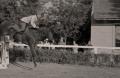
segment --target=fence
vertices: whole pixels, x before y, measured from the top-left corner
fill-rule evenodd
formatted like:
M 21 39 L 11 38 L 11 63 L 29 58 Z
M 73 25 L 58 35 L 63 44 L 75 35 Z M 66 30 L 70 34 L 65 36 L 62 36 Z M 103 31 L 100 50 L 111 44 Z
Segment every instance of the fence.
M 96 61 L 97 63 L 99 59 L 99 63 L 101 60 L 100 60 L 101 58 L 96 58 L 96 55 L 102 54 L 108 54 L 110 55 L 109 59 L 110 57 L 110 65 L 113 64 L 114 60 L 113 59 L 113 55 L 120 55 L 120 47 L 105 47 L 89 46 L 78 46 L 74 45 L 76 46 L 72 45 L 44 45 L 38 44 L 37 46 L 42 53 L 46 52 L 45 53 L 47 54 L 41 54 L 45 56 L 41 56 L 42 60 L 43 61 L 52 62 L 50 61 L 54 62 L 59 61 L 59 62 L 61 61 L 63 62 L 64 60 L 64 63 L 72 63 L 79 62 L 79 64 L 83 64 L 83 60 L 85 64 L 86 63 L 91 63 L 91 58 L 90 60 L 91 56 L 91 55 L 92 53 L 94 58 L 93 60 L 94 62 L 93 61 L 94 65 Z M 69 52 L 64 50 L 57 52 L 55 48 L 70 48 L 75 49 L 82 48 L 86 51 L 88 51 L 86 52 L 91 54 L 84 54 L 74 53 L 75 52 L 71 53 L 66 53 Z M 23 47 L 21 48 L 28 47 L 29 49 L 28 45 L 24 44 L 12 43 L 14 44 L 10 44 L 9 47 L 14 46 L 19 47 Z M 54 49 L 55 50 L 50 51 L 50 50 L 45 51 L 41 50 L 41 48 L 46 47 Z M 56 51 L 58 54 L 54 54 Z M 105 55 L 102 55 L 102 60 L 103 58 L 103 56 Z M 120 57 L 119 60 L 117 61 L 120 61 Z M 61 51 L 62 54 L 60 54 Z M 6 64 L 5 62 L 4 66 Z M 60 55 L 58 55 L 59 53 Z M 104 59 L 106 59 L 105 57 Z M 103 63 L 103 60 L 102 61 Z
M 37 47 L 39 48 L 40 52 L 44 52 L 43 50 L 41 51 L 41 48 L 45 48 L 45 47 L 54 49 L 51 51 L 49 50 L 47 50 L 48 52 L 46 55 L 46 59 L 47 57 L 47 56 L 50 57 L 48 56 L 49 54 L 50 56 L 49 51 L 52 52 L 53 51 L 54 53 L 57 52 L 59 53 L 61 52 L 64 57 L 63 53 L 64 54 L 67 56 L 65 56 L 66 58 L 69 57 L 68 51 L 63 50 L 65 51 L 59 51 L 59 52 L 57 51 L 59 50 L 55 51 L 56 49 L 55 48 L 57 48 L 57 49 L 60 48 L 64 48 L 62 49 L 67 48 L 72 48 L 73 50 L 72 49 L 72 54 L 70 54 L 71 58 L 72 58 L 74 57 L 72 56 L 77 57 L 78 55 L 82 58 L 79 59 L 85 58 L 83 59 L 89 59 L 92 57 L 95 63 L 96 62 L 100 62 L 101 60 L 101 56 L 102 58 L 102 63 L 104 59 L 105 61 L 106 59 L 106 54 L 108 59 L 109 57 L 110 64 L 112 62 L 113 63 L 114 62 L 114 58 L 113 57 L 118 55 L 119 57 L 120 53 L 120 47 L 104 47 L 90 46 L 83 46 L 69 45 L 44 45 L 38 44 Z M 74 49 L 78 50 L 79 48 L 82 49 L 80 48 L 84 49 L 84 54 L 79 55 L 79 51 L 75 52 L 74 53 L 75 50 Z M 20 46 L 18 47 L 22 46 L 20 47 L 27 46 L 29 45 L 21 44 L 16 44 L 16 43 L 12 45 L 16 46 Z M 120 58 L 118 58 L 119 60 L 117 61 L 120 61 Z M 66 52 L 66 53 L 64 53 L 62 52 Z M 76 56 L 73 55 L 76 54 Z M 45 55 L 44 53 L 42 54 Z M 88 58 L 89 56 L 90 58 Z M 88 54 L 85 54 L 86 53 Z M 75 59 L 74 60 L 75 62 Z M 89 61 L 90 63 L 90 60 Z
M 120 50 L 119 52 L 120 48 L 120 47 L 105 47 L 91 46 L 84 46 L 70 45 L 44 45 L 38 44 L 37 47 L 43 47 L 54 48 L 52 49 L 57 48 L 73 48 L 74 50 L 74 48 L 78 49 L 79 48 L 88 49 L 92 49 L 93 51 L 92 52 L 96 54 L 101 54 L 99 53 L 103 54 L 101 53 L 105 54 L 103 53 L 108 54 L 120 54 Z M 21 44 L 15 43 L 12 45 L 16 46 L 20 46 L 22 47 L 25 46 L 29 46 L 25 44 Z M 106 49 L 108 50 L 105 50 Z M 116 51 L 115 52 L 115 50 L 116 50 Z

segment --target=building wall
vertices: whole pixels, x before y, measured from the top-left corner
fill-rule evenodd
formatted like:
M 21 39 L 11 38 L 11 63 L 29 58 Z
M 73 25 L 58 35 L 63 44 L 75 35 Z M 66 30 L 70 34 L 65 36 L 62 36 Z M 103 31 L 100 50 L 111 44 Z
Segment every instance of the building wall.
M 115 26 L 104 26 L 100 25 L 94 26 L 96 25 L 92 26 L 91 27 L 91 42 L 93 46 L 100 46 L 111 47 L 115 46 Z

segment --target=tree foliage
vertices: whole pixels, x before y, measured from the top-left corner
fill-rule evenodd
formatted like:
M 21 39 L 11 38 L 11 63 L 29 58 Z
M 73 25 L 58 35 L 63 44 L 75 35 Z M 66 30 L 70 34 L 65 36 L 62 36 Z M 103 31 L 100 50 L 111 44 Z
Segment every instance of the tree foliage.
M 3 21 L 1 20 L 6 20 L 6 19 L 10 21 L 15 23 L 16 21 L 17 23 L 17 20 L 24 16 L 27 16 L 35 13 L 35 7 L 37 7 L 37 0 L 0 0 L 0 20 Z
M 0 0 L 0 22 L 5 21 L 3 20 L 8 20 L 12 22 L 10 23 L 17 23 L 20 18 L 26 16 L 32 15 L 33 14 L 37 14 L 38 11 L 42 9 L 40 8 L 44 5 L 43 4 L 49 1 L 54 1 L 51 3 L 53 3 L 58 10 L 59 11 L 53 10 L 52 11 L 52 15 L 49 16 L 52 16 L 57 17 L 57 20 L 53 22 L 50 26 L 51 28 L 54 32 L 55 33 L 63 36 L 67 38 L 68 37 L 69 37 L 75 40 L 79 40 L 82 39 L 83 35 L 89 35 L 87 34 L 83 34 L 84 30 L 86 32 L 91 31 L 87 29 L 90 29 L 90 17 L 91 13 L 90 15 L 91 7 L 91 0 L 4 0 Z M 55 2 L 57 1 L 57 3 Z M 52 20 L 51 18 L 50 20 Z
M 91 0 L 66 0 L 66 2 L 61 2 L 60 5 L 59 10 L 59 14 L 57 15 L 61 16 L 59 18 L 60 23 L 61 21 L 61 26 L 63 27 L 59 27 L 59 31 L 61 31 L 62 35 L 63 33 L 66 38 L 69 37 L 76 41 L 81 40 L 79 39 L 83 39 L 82 41 L 82 42 L 86 42 L 87 41 L 83 41 L 85 38 L 85 36 L 88 40 L 90 36 L 90 34 L 89 34 L 90 32 L 90 28 L 91 24 L 90 21 L 91 23 Z M 85 32 L 89 32 L 88 34 Z M 57 29 L 56 31 L 58 31 Z

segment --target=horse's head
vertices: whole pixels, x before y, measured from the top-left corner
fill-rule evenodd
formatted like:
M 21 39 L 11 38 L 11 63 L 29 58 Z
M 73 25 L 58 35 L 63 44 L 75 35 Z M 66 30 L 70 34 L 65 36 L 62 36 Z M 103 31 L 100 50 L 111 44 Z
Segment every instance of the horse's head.
M 42 41 L 46 39 L 48 39 L 48 42 L 52 43 L 54 41 L 53 34 L 53 33 L 49 28 L 45 27 L 41 27 L 39 30 L 40 35 L 41 34 L 40 38 Z

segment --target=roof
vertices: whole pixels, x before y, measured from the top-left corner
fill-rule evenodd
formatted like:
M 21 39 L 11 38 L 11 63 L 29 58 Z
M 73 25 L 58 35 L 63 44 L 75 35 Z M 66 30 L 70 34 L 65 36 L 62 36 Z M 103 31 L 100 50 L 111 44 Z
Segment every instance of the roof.
M 102 19 L 107 20 L 120 20 L 120 0 L 93 0 L 93 9 L 94 15 L 94 19 L 99 20 L 104 20 Z

